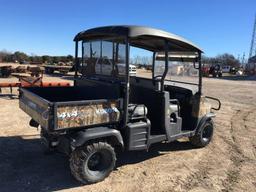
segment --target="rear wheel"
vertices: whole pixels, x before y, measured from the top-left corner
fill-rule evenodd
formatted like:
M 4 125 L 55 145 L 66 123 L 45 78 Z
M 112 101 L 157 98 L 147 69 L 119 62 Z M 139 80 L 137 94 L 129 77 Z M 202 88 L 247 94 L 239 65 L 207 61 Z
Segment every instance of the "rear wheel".
M 198 132 L 193 136 L 189 138 L 190 141 L 194 146 L 199 147 L 204 147 L 208 145 L 212 139 L 213 133 L 213 128 L 214 130 L 213 123 L 212 121 L 207 121 L 203 126 L 199 132 Z
M 104 180 L 111 172 L 114 169 L 116 160 L 116 155 L 113 147 L 107 143 L 105 142 L 96 142 L 98 143 L 93 143 L 76 149 L 72 152 L 70 160 L 70 166 L 72 175 L 79 181 L 84 184 L 96 183 L 97 182 Z

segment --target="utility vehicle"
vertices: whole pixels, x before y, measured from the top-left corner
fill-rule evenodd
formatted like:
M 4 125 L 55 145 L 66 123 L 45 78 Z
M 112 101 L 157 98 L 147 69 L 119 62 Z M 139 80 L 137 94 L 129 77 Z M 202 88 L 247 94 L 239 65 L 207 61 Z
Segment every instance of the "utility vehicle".
M 210 75 L 211 73 L 212 77 L 222 77 L 222 73 L 223 73 L 221 66 L 218 64 L 214 65 L 213 64 L 210 68 L 209 73 Z
M 218 99 L 202 96 L 201 49 L 188 41 L 176 35 L 157 29 L 138 26 L 107 26 L 90 29 L 79 33 L 75 37 L 75 66 L 74 87 L 32 87 L 20 89 L 20 108 L 32 117 L 30 125 L 36 127 L 41 126 L 41 136 L 49 148 L 61 150 L 70 156 L 70 166 L 73 176 L 82 183 L 93 183 L 101 181 L 108 176 L 115 166 L 116 160 L 116 150 L 121 151 L 148 150 L 152 144 L 160 142 L 171 142 L 183 137 L 189 137 L 191 143 L 197 147 L 204 147 L 212 140 L 214 127 L 212 119 L 215 115 L 210 104 L 207 100 L 212 99 L 218 102 L 217 110 L 221 107 Z M 142 49 L 149 52 L 152 58 L 152 74 L 145 70 L 143 77 L 129 75 L 130 55 L 132 49 Z M 110 73 L 106 74 L 101 66 L 96 70 L 96 65 L 98 60 L 102 60 L 101 64 L 107 62 L 111 69 Z M 118 66 L 125 65 L 125 70 L 119 71 Z M 140 51 L 136 53 L 144 53 Z
M 203 65 L 201 68 L 203 78 L 204 77 L 209 77 L 211 75 L 213 77 L 222 77 L 222 73 L 223 73 L 221 66 L 218 64 L 216 65 L 210 65 L 212 66 Z

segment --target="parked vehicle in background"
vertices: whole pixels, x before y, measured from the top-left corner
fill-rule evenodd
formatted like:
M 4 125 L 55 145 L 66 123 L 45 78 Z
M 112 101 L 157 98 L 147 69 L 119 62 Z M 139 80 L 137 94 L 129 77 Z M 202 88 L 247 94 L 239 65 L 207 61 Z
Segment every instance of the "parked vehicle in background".
M 234 74 L 235 75 L 239 69 L 239 68 L 234 67 L 230 67 L 230 71 L 229 72 L 230 74 Z
M 96 72 L 96 73 L 100 73 L 106 75 L 111 75 L 114 70 L 113 69 L 113 65 L 112 61 L 106 58 L 100 58 L 102 59 L 97 59 L 95 68 Z M 116 72 L 117 70 L 119 74 L 121 74 L 125 75 L 126 67 L 127 66 L 123 63 L 120 63 L 116 64 Z M 130 76 L 136 76 L 136 66 L 131 64 L 129 66 L 129 72 Z
M 203 65 L 201 69 L 202 73 L 202 76 L 205 77 L 209 77 L 209 73 L 210 67 L 207 65 Z
M 207 77 L 211 76 L 214 77 L 222 77 L 222 70 L 220 65 L 218 64 L 216 65 L 210 65 L 212 66 L 207 65 L 203 65 L 202 68 L 202 76 Z
M 136 66 L 131 64 L 129 66 L 129 72 L 130 76 L 136 76 L 137 70 Z
M 209 74 L 213 76 L 211 77 L 222 77 L 222 70 L 220 65 L 218 64 L 216 65 L 211 66 L 209 70 Z
M 222 73 L 230 73 L 231 70 L 231 66 L 224 66 L 220 67 L 222 68 Z
M 240 76 L 244 74 L 243 70 L 239 69 L 240 70 L 237 70 L 235 74 L 238 76 Z

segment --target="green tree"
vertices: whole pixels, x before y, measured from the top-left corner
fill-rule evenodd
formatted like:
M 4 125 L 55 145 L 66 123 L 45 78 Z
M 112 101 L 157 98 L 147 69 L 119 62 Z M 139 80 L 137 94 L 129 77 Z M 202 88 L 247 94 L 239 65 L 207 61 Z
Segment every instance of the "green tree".
M 0 62 L 11 62 L 8 60 L 11 60 L 11 57 L 12 53 L 5 51 L 7 50 L 4 50 L 0 51 Z
M 47 55 L 43 55 L 42 58 L 42 62 L 45 63 L 52 63 L 53 62 L 53 58 L 51 56 Z
M 218 55 L 216 58 L 216 60 L 222 65 L 226 65 L 234 67 L 236 67 L 240 66 L 240 64 L 239 60 L 237 60 L 232 54 L 224 53 L 226 54 Z
M 52 59 L 53 64 L 54 63 L 58 63 L 59 62 L 59 58 L 57 56 L 53 56 Z
M 236 67 L 240 66 L 240 64 L 239 60 L 237 60 L 232 54 L 224 53 L 226 54 L 222 54 L 215 57 L 209 57 L 203 56 L 202 59 L 202 63 L 204 64 L 208 64 L 212 65 L 219 64 L 223 66 L 229 65 L 228 66 Z
M 73 62 L 74 59 L 72 55 L 67 55 L 66 59 L 67 57 L 67 61 L 69 61 Z
M 13 57 L 13 61 L 17 60 L 17 61 L 21 62 L 22 61 L 28 61 L 29 59 L 28 55 L 26 55 L 26 54 L 22 52 L 16 51 L 15 53 L 14 51 Z

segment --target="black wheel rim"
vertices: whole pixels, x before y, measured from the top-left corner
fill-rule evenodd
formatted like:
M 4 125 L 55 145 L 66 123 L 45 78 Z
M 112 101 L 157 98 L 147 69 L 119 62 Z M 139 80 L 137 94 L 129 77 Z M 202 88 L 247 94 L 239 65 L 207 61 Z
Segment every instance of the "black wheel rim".
M 104 174 L 108 171 L 111 166 L 113 160 L 110 152 L 106 150 L 101 150 L 103 151 L 98 151 L 91 154 L 87 161 L 86 165 L 85 166 L 87 167 L 88 173 L 94 176 L 99 176 Z
M 95 153 L 89 158 L 88 163 L 88 168 L 91 170 L 96 171 L 94 170 L 99 170 L 101 161 L 102 158 L 100 153 L 97 152 Z
M 202 138 L 204 142 L 208 142 L 211 138 L 212 136 L 213 128 L 212 127 L 208 125 L 208 126 L 205 127 L 202 131 Z

